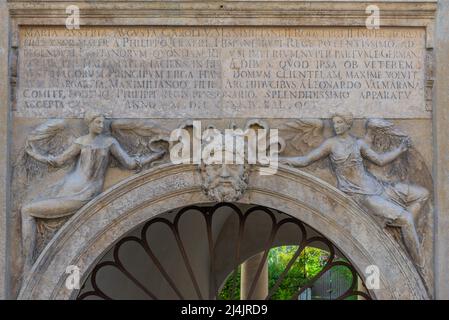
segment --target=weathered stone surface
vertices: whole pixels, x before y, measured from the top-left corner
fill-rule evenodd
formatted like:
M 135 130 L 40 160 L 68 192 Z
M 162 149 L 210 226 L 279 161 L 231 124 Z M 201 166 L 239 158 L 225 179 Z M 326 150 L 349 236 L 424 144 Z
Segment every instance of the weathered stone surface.
M 435 273 L 436 299 L 449 299 L 449 256 L 448 251 L 449 235 L 447 231 L 449 230 L 449 188 L 447 187 L 449 174 L 449 145 L 448 141 L 449 131 L 449 107 L 449 54 L 449 21 L 447 18 L 449 15 L 449 3 L 446 1 L 439 1 L 438 26 L 436 33 L 436 37 L 439 44 L 436 49 L 436 75 L 434 126 L 435 137 L 434 144 L 434 173 L 437 207 L 436 211 L 435 240 L 436 268 Z
M 32 271 L 23 287 L 19 299 L 65 299 L 77 297 L 77 290 L 70 290 L 63 286 L 66 278 L 65 269 L 67 265 L 79 265 L 83 281 L 87 277 L 97 261 L 98 256 L 106 252 L 115 241 L 141 223 L 157 215 L 186 205 L 209 202 L 201 190 L 201 177 L 196 165 L 168 166 L 155 168 L 126 180 L 112 188 L 80 210 L 52 241 L 33 267 Z M 282 167 L 275 176 L 261 176 L 258 168 L 250 176 L 250 186 L 241 203 L 260 205 L 278 209 L 306 223 L 319 232 L 326 235 L 333 243 L 338 242 L 342 253 L 351 257 L 351 261 L 360 273 L 369 265 L 377 265 L 380 269 L 380 289 L 370 292 L 376 299 L 427 299 L 428 297 L 422 281 L 405 252 L 392 237 L 383 231 L 370 215 L 363 211 L 349 198 L 335 188 L 310 175 L 297 170 Z
M 8 147 L 9 108 L 8 62 L 8 46 L 9 32 L 8 23 L 9 23 L 6 0 L 1 0 L 0 3 L 0 138 L 0 227 L 0 299 L 5 299 L 9 297 L 8 288 L 9 284 L 9 274 L 8 257 L 9 253 L 8 228 L 9 203 L 8 199 L 9 195 L 9 190 L 8 186 L 9 182 Z
M 115 117 L 187 118 L 192 117 L 212 118 L 231 117 L 237 118 L 254 117 L 327 117 L 335 111 L 350 111 L 357 117 L 428 118 L 432 115 L 426 108 L 424 99 L 425 77 L 425 29 L 382 28 L 376 31 L 358 27 L 289 28 L 281 27 L 85 27 L 79 30 L 70 30 L 54 27 L 25 27 L 20 29 L 19 82 L 17 116 L 38 117 L 81 117 L 85 111 L 96 109 Z
M 0 295 L 15 297 L 22 282 L 21 206 L 38 196 L 43 186 L 51 185 L 66 174 L 70 169 L 41 171 L 43 176 L 29 180 L 19 173 L 28 167 L 21 166 L 28 135 L 38 126 L 52 118 L 63 121 L 80 136 L 87 132 L 82 119 L 87 111 L 96 110 L 106 114 L 108 122 L 153 121 L 166 130 L 176 129 L 186 118 L 201 119 L 223 130 L 233 124 L 243 128 L 248 118 L 261 118 L 272 128 L 282 128 L 288 121 L 313 120 L 325 122 L 323 137 L 334 135 L 328 120 L 333 112 L 352 112 L 356 119 L 351 134 L 361 137 L 365 134 L 365 119 L 387 118 L 413 141 L 412 150 L 396 164 L 407 170 L 406 182 L 422 185 L 437 198 L 428 200 L 428 219 L 421 224 L 426 237 L 422 241 L 427 266 L 422 281 L 399 238 L 390 230 L 382 229 L 371 216 L 338 190 L 328 159 L 301 170 L 283 167 L 275 176 L 261 177 L 254 171 L 239 203 L 253 203 L 281 210 L 305 222 L 329 237 L 354 263 L 360 275 L 368 264 L 381 264 L 382 290 L 372 294 L 377 298 L 423 299 L 433 295 L 434 284 L 437 298 L 448 297 L 447 264 L 447 153 L 447 48 L 446 6 L 440 4 L 440 26 L 434 39 L 435 0 L 379 1 L 381 9 L 381 29 L 365 29 L 366 7 L 371 1 L 175 1 L 158 2 L 148 1 L 79 2 L 82 15 L 80 30 L 71 31 L 64 28 L 67 3 L 59 1 L 8 1 L 1 1 L 0 58 L 0 80 L 2 147 L 0 162 L 1 193 L 0 242 Z M 118 167 L 110 168 L 104 176 L 104 188 L 95 200 L 82 208 L 50 243 L 34 266 L 34 277 L 23 283 L 22 298 L 74 298 L 63 285 L 66 264 L 79 263 L 85 277 L 98 259 L 121 236 L 153 216 L 185 205 L 210 201 L 200 190 L 202 181 L 199 171 L 188 166 L 164 167 L 159 165 L 139 175 Z M 304 138 L 304 133 L 287 142 L 285 156 L 303 155 L 317 145 L 311 144 L 298 148 L 296 142 Z M 391 178 L 391 167 L 368 166 L 375 176 Z M 433 212 L 436 216 L 436 244 L 434 253 Z M 436 69 L 436 104 L 432 99 Z M 130 155 L 137 155 L 137 149 L 129 148 Z M 436 65 L 433 59 L 433 47 L 437 52 Z M 434 260 L 437 279 L 433 280 Z M 400 181 L 394 171 L 392 180 Z

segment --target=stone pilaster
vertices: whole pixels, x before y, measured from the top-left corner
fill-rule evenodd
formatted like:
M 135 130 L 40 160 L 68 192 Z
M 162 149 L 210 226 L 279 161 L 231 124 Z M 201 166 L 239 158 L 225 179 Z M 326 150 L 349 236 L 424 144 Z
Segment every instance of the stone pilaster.
M 10 183 L 9 183 L 8 160 L 9 102 L 8 56 L 9 40 L 9 16 L 6 0 L 0 0 L 0 299 L 8 298 L 8 255 L 8 235 L 9 231 L 7 227 L 8 218 L 9 192 Z
M 434 101 L 434 167 L 433 171 L 435 187 L 436 217 L 435 218 L 435 295 L 436 299 L 449 299 L 449 254 L 448 254 L 449 242 L 449 142 L 448 138 L 449 134 L 449 26 L 449 1 L 445 0 L 440 0 L 438 4 L 438 9 L 437 24 L 435 38 L 435 51 L 436 67 Z

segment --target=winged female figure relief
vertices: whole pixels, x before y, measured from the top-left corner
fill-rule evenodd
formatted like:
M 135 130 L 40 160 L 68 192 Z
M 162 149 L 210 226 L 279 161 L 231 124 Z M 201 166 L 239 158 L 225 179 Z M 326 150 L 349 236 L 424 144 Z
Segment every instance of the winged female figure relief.
M 385 225 L 397 227 L 401 230 L 403 241 L 412 259 L 418 267 L 422 267 L 423 263 L 421 246 L 415 223 L 419 219 L 422 209 L 429 197 L 429 191 L 424 187 L 409 182 L 404 179 L 398 178 L 394 181 L 387 181 L 377 177 L 367 170 L 364 160 L 371 162 L 380 167 L 386 166 L 402 156 L 410 149 L 411 145 L 409 137 L 395 129 L 388 121 L 377 119 L 367 123 L 367 137 L 359 138 L 349 134 L 353 123 L 353 116 L 349 114 L 335 114 L 332 118 L 332 124 L 335 135 L 323 140 L 321 144 L 303 156 L 279 157 L 279 162 L 296 167 L 305 167 L 320 159 L 328 158 L 330 162 L 332 171 L 336 178 L 338 188 L 384 221 Z M 391 143 L 381 152 L 377 152 L 372 148 L 373 138 L 389 138 Z M 305 130 L 314 140 L 318 136 L 315 132 L 322 130 L 322 124 L 313 126 L 312 122 L 306 122 Z M 303 139 L 309 136 L 302 134 L 299 138 Z M 304 128 L 300 122 L 297 126 Z M 398 140 L 395 145 L 394 139 Z
M 103 186 L 107 170 L 112 160 L 117 162 L 126 169 L 133 170 L 139 170 L 164 156 L 167 151 L 163 149 L 157 150 L 151 147 L 151 140 L 145 139 L 152 135 L 156 137 L 154 127 L 138 121 L 117 120 L 117 124 L 112 123 L 113 131 L 123 141 L 124 137 L 131 132 L 140 136 L 139 144 L 140 150 L 147 153 L 140 155 L 130 155 L 122 146 L 118 139 L 111 135 L 105 134 L 106 121 L 103 114 L 89 111 L 85 116 L 85 123 L 88 127 L 88 134 L 73 139 L 63 151 L 56 154 L 51 154 L 38 147 L 38 142 L 45 141 L 41 145 L 51 146 L 59 143 L 54 141 L 65 127 L 60 120 L 50 120 L 34 130 L 28 138 L 26 143 L 25 152 L 28 157 L 54 168 L 59 168 L 70 162 L 74 162 L 73 167 L 58 181 L 47 189 L 52 191 L 44 196 L 40 196 L 25 204 L 21 207 L 22 225 L 22 247 L 24 259 L 24 274 L 28 271 L 33 264 L 37 238 L 36 219 L 42 219 L 50 220 L 72 215 L 85 204 L 103 191 Z M 142 142 L 150 141 L 146 144 Z M 57 148 L 60 152 L 62 148 Z

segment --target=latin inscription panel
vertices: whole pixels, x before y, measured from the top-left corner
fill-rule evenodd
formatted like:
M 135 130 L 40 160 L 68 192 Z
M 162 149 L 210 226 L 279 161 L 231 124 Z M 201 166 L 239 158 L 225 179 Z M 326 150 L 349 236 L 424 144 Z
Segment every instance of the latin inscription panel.
M 307 118 L 327 117 L 335 111 L 351 111 L 356 117 L 429 118 L 431 113 L 426 111 L 424 98 L 425 66 L 424 29 L 408 28 L 382 28 L 376 31 L 364 28 L 236 27 L 83 27 L 79 30 L 51 27 L 24 27 L 20 29 L 19 70 L 16 115 L 24 117 L 82 117 L 85 111 L 91 109 L 102 110 L 111 117 L 144 118 L 220 118 L 224 117 Z

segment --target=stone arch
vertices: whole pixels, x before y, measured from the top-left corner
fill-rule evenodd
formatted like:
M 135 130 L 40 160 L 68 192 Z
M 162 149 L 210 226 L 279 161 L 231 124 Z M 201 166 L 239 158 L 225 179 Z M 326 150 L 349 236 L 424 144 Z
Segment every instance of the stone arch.
M 196 165 L 178 165 L 166 164 L 135 175 L 108 189 L 81 209 L 62 227 L 40 255 L 22 286 L 18 299 L 71 299 L 76 297 L 78 290 L 68 290 L 65 285 L 67 265 L 77 265 L 80 269 L 82 281 L 87 277 L 97 262 L 110 247 L 124 235 L 137 226 L 159 214 L 185 206 L 209 201 L 201 190 L 201 178 Z M 351 262 L 361 275 L 368 265 L 377 265 L 380 270 L 380 289 L 370 290 L 370 295 L 377 299 L 428 299 L 428 294 L 419 275 L 407 254 L 395 240 L 370 216 L 348 197 L 334 187 L 311 175 L 299 170 L 281 166 L 275 175 L 260 175 L 260 167 L 255 167 L 251 170 L 248 189 L 239 203 L 254 204 L 277 209 L 302 221 L 324 235 L 338 247 Z

